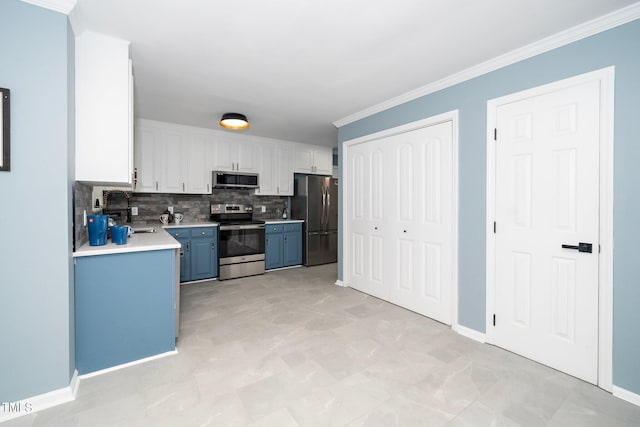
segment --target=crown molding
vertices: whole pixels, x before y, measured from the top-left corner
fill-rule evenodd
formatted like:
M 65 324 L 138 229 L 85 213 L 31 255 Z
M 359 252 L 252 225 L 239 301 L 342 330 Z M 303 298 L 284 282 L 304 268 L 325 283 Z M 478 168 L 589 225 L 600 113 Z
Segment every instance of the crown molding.
M 634 4 L 540 40 L 462 71 L 393 98 L 332 122 L 335 127 L 339 128 L 348 124 L 424 96 L 452 86 L 546 52 L 569 44 L 593 35 L 622 25 L 640 18 L 640 2 Z
M 35 5 L 44 8 L 68 15 L 75 6 L 78 0 L 22 0 L 23 2 Z

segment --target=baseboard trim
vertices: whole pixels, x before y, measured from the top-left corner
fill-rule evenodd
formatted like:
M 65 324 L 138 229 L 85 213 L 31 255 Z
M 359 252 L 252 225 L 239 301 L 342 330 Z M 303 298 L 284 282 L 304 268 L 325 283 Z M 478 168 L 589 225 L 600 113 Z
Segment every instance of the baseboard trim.
M 485 334 L 458 324 L 452 326 L 453 330 L 459 334 L 466 337 L 484 344 L 486 341 L 486 336 Z
M 177 348 L 173 350 L 163 353 L 145 358 L 103 369 L 85 374 L 79 376 L 80 379 L 85 379 L 108 373 L 122 369 L 132 366 L 144 363 L 154 360 L 178 354 Z
M 349 287 L 347 283 L 346 283 L 341 280 L 337 280 L 334 284 L 341 287 Z
M 28 398 L 15 402 L 5 402 L 0 408 L 0 423 L 29 414 L 37 412 L 62 404 L 75 400 L 79 386 L 79 381 L 78 372 L 74 370 L 69 386 L 56 390 Z
M 620 387 L 614 385 L 612 388 L 612 393 L 614 396 L 640 407 L 640 395 Z

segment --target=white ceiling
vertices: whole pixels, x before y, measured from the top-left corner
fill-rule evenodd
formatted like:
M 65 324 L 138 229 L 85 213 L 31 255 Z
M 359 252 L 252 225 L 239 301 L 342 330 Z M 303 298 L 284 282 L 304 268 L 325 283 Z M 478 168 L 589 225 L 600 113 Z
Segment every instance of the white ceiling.
M 223 112 L 241 112 L 252 122 L 247 134 L 331 146 L 337 146 L 337 132 L 332 122 L 564 30 L 631 4 L 638 0 L 354 0 L 247 0 L 229 1 L 207 0 L 78 0 L 77 15 L 85 28 L 131 41 L 135 80 L 135 108 L 137 117 L 218 129 L 217 122 Z

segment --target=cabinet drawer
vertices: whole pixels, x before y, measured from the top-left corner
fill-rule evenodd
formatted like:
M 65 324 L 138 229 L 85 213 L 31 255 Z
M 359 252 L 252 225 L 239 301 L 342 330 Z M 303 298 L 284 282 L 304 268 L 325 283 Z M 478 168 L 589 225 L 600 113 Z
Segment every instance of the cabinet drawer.
M 266 234 L 277 233 L 282 233 L 284 229 L 284 224 L 267 224 L 266 227 L 266 231 L 265 229 Z
M 179 239 L 190 238 L 191 236 L 191 229 L 189 228 L 176 228 L 178 229 L 173 229 L 169 230 L 169 232 L 174 238 Z
M 293 232 L 302 231 L 302 224 L 300 223 L 286 223 L 288 224 L 284 224 L 284 231 L 287 232 Z
M 191 238 L 210 238 L 215 236 L 215 228 L 213 227 L 199 227 L 195 228 L 191 228 Z

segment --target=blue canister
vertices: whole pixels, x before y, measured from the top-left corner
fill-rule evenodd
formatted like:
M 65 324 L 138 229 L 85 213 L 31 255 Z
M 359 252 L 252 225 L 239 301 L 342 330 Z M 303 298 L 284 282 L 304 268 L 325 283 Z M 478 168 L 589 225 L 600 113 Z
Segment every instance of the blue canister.
M 111 226 L 111 239 L 114 244 L 119 245 L 127 244 L 128 227 L 126 226 Z
M 89 242 L 90 246 L 95 246 L 106 245 L 107 237 L 108 215 L 87 215 L 87 226 L 88 230 Z

